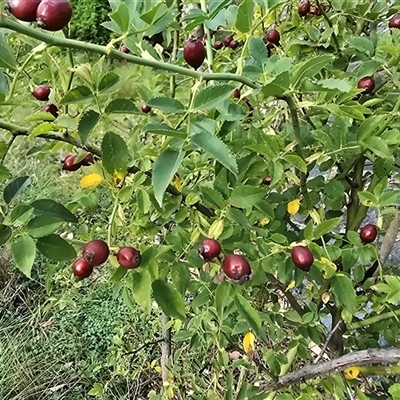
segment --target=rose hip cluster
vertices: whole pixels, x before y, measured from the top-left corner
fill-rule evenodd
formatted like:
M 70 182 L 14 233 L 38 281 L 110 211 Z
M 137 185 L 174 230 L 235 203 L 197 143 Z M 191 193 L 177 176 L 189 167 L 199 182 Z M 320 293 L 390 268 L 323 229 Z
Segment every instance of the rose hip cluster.
M 76 162 L 76 155 L 65 155 L 61 158 L 61 162 L 63 165 L 63 170 L 70 171 L 76 171 L 82 167 L 83 166 L 89 166 L 93 164 L 94 163 L 94 159 L 93 155 L 89 152 L 80 162 Z
M 27 22 L 36 22 L 40 28 L 50 31 L 58 31 L 67 26 L 71 19 L 72 15 L 72 5 L 66 0 L 8 0 L 6 8 L 13 16 L 19 20 Z
M 222 270 L 225 276 L 233 281 L 240 283 L 251 279 L 252 271 L 249 263 L 242 255 L 234 254 L 227 254 L 222 260 Z M 206 238 L 201 243 L 198 248 L 198 254 L 204 261 L 211 262 L 216 258 L 221 260 L 221 245 L 216 239 Z
M 85 279 L 91 275 L 94 267 L 99 266 L 107 261 L 110 251 L 106 242 L 102 240 L 97 239 L 89 242 L 82 248 L 82 256 L 75 261 L 73 265 L 73 272 L 76 278 L 81 279 Z M 116 256 L 120 266 L 126 269 L 134 269 L 140 266 L 141 260 L 141 255 L 139 251 L 132 247 L 127 246 L 120 248 Z
M 239 41 L 238 41 L 235 39 L 234 39 L 233 35 L 227 35 L 223 41 L 215 41 L 215 42 L 213 46 L 215 50 L 221 50 L 223 47 L 228 48 L 228 47 L 234 50 L 239 46 Z
M 317 5 L 312 6 L 308 0 L 304 0 L 306 1 L 302 1 L 298 8 L 298 13 L 301 17 L 305 17 L 309 14 L 314 16 L 318 16 L 322 15 L 322 11 L 327 12 L 330 10 L 326 7 L 327 6 L 321 5 L 322 10 Z
M 32 94 L 36 99 L 41 101 L 45 101 L 49 100 L 49 97 L 51 92 L 51 88 L 49 85 L 44 84 L 36 86 L 32 92 Z M 58 111 L 59 111 L 57 106 L 53 104 L 47 104 L 40 109 L 41 111 L 50 113 L 51 114 L 56 118 L 58 117 Z

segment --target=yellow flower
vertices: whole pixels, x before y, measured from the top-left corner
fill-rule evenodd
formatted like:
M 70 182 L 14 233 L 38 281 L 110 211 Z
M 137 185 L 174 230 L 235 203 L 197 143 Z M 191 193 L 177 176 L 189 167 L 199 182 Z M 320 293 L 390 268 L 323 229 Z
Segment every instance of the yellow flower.
M 80 182 L 80 186 L 83 188 L 93 187 L 99 185 L 103 180 L 102 176 L 96 173 L 92 173 L 94 174 L 90 174 L 83 177 Z
M 297 214 L 300 208 L 300 200 L 298 199 L 296 199 L 288 203 L 287 207 L 287 211 L 290 215 L 294 215 Z
M 172 181 L 174 186 L 175 186 L 175 187 L 179 192 L 183 192 L 182 191 L 181 181 L 179 175 L 176 174 L 173 179 Z
M 355 366 L 351 367 L 349 367 L 344 370 L 344 375 L 347 380 L 351 380 L 356 378 L 359 375 L 360 371 L 359 367 Z
M 249 332 L 244 336 L 243 342 L 243 346 L 245 351 L 248 356 L 250 356 L 254 353 L 255 347 L 255 337 L 253 333 Z

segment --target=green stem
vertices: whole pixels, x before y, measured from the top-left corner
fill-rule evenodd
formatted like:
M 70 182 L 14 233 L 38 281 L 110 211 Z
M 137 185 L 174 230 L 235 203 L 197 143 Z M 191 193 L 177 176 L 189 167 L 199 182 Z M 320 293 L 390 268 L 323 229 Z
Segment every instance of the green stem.
M 26 59 L 19 69 L 17 71 L 14 77 L 11 85 L 10 90 L 5 101 L 6 102 L 8 102 L 12 97 L 15 91 L 16 86 L 19 80 L 21 74 L 24 72 L 25 68 L 36 53 L 35 52 L 31 52 L 31 53 Z
M 373 324 L 387 319 L 392 318 L 395 316 L 400 316 L 400 310 L 395 310 L 397 311 L 392 311 L 377 315 L 373 317 L 368 318 L 355 323 L 347 324 L 347 331 L 356 330 L 360 328 L 369 326 Z
M 180 32 L 177 28 L 173 33 L 173 48 L 171 56 L 171 62 L 175 62 L 179 47 Z M 171 97 L 174 98 L 176 94 L 176 87 L 177 87 L 175 74 L 170 77 L 170 85 Z M 181 9 L 182 7 L 181 0 L 176 0 L 176 6 L 178 11 L 177 14 L 176 21 L 179 25 L 180 21 Z
M 323 6 L 322 7 L 319 0 L 316 0 L 316 3 L 324 18 L 327 22 L 328 26 L 332 29 L 333 29 L 333 25 L 329 17 L 326 13 Z M 335 44 L 337 52 L 338 51 L 340 50 L 340 45 L 337 37 L 335 33 L 333 31 L 332 34 L 332 38 Z
M 16 138 L 16 136 L 12 136 L 10 140 L 7 144 L 7 147 L 2 156 L 0 160 L 0 164 L 3 164 L 6 156 L 8 153 L 12 145 Z
M 111 245 L 112 233 L 112 229 L 118 208 L 119 204 L 119 199 L 118 194 L 116 194 L 115 199 L 115 200 L 111 215 L 110 216 L 108 229 L 107 238 L 107 243 L 110 248 Z M 125 177 L 124 177 L 121 182 L 121 187 L 123 186 L 125 181 Z
M 304 160 L 304 154 L 303 150 L 299 119 L 296 105 L 293 97 L 291 95 L 283 97 L 288 105 L 292 121 L 292 124 L 295 137 L 297 143 L 296 150 L 297 153 L 302 160 Z M 310 212 L 314 209 L 307 189 L 306 180 L 307 180 L 305 172 L 300 172 L 300 188 L 304 199 L 306 203 L 307 210 Z
M 211 41 L 211 36 L 209 28 L 204 24 L 203 24 L 205 35 L 206 33 L 206 47 L 207 59 L 208 69 L 211 74 L 213 71 L 213 49 Z M 200 0 L 200 6 L 202 11 L 206 14 L 208 13 L 208 9 L 207 5 L 206 0 Z
M 240 82 L 252 88 L 256 89 L 260 88 L 259 84 L 245 77 L 229 73 L 203 73 L 176 65 L 154 60 L 146 59 L 128 54 L 123 53 L 117 50 L 94 44 L 77 40 L 69 39 L 51 35 L 42 31 L 23 25 L 1 15 L 0 18 L 0 28 L 5 28 L 28 36 L 44 42 L 50 45 L 65 48 L 76 49 L 81 51 L 92 52 L 103 55 L 107 57 L 123 60 L 124 59 L 134 64 L 150 67 L 156 69 L 193 77 L 197 79 L 203 79 L 206 81 L 235 81 Z
M 364 375 L 374 375 L 385 376 L 396 375 L 400 375 L 400 366 L 367 366 L 365 367 L 359 367 L 360 373 Z

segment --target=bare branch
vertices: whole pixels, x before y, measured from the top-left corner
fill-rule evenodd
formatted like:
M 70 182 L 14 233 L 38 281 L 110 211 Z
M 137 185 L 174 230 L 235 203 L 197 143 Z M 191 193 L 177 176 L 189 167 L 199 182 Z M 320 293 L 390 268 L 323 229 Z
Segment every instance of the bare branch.
M 344 324 L 343 320 L 340 320 L 327 336 L 325 343 L 322 348 L 321 351 L 318 356 L 314 361 L 314 364 L 317 364 L 322 358 L 333 336 L 337 329 L 339 329 L 340 325 Z
M 315 364 L 309 364 L 297 371 L 290 373 L 271 381 L 263 382 L 260 387 L 263 392 L 274 391 L 294 385 L 304 380 L 312 379 L 338 371 L 342 371 L 351 366 L 362 366 L 383 363 L 396 363 L 400 361 L 400 349 L 394 348 L 389 348 L 385 349 L 372 349 L 354 352 L 330 361 L 314 365 Z

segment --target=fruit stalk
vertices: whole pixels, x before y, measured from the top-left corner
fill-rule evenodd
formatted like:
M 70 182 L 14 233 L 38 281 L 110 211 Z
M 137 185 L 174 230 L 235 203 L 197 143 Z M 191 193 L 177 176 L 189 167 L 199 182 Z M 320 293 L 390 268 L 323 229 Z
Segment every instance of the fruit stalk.
M 300 158 L 304 160 L 304 154 L 303 150 L 301 134 L 300 129 L 300 124 L 297 110 L 296 105 L 292 96 L 288 95 L 283 97 L 283 101 L 284 99 L 288 105 L 292 121 L 293 130 L 297 144 L 296 151 Z M 305 172 L 300 172 L 300 188 L 304 199 L 306 203 L 307 210 L 312 212 L 313 206 L 307 189 L 306 180 L 307 180 Z
M 42 31 L 34 29 L 11 20 L 3 15 L 0 15 L 0 28 L 5 28 L 25 35 L 36 39 L 56 47 L 75 49 L 87 52 L 92 52 L 103 55 L 107 57 L 114 58 L 122 60 L 125 59 L 131 63 L 169 72 L 192 77 L 196 79 L 203 79 L 206 81 L 233 81 L 242 83 L 254 89 L 259 89 L 260 85 L 248 78 L 230 73 L 203 73 L 176 65 L 154 60 L 146 59 L 137 56 L 126 54 L 115 49 L 110 49 L 105 46 L 54 36 Z
M 107 236 L 107 242 L 108 246 L 111 246 L 112 234 L 112 229 L 116 215 L 117 211 L 118 211 L 119 201 L 118 195 L 116 195 L 115 198 L 114 204 L 111 215 L 110 216 L 108 229 Z M 125 179 L 125 177 L 124 177 L 121 182 L 121 187 L 123 186 Z
M 213 50 L 211 40 L 211 36 L 209 28 L 204 24 L 203 23 L 204 30 L 206 37 L 206 45 L 207 59 L 208 69 L 211 74 L 213 71 Z M 200 0 L 200 6 L 202 11 L 206 14 L 208 13 L 207 5 L 205 0 Z

